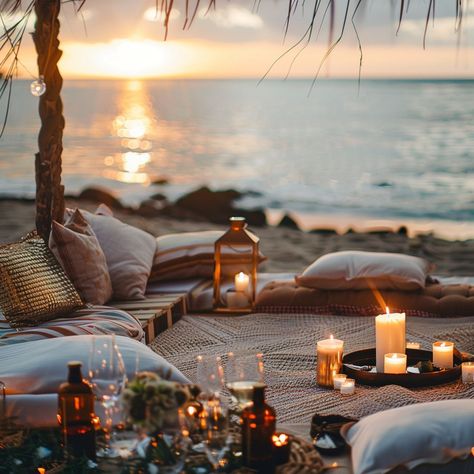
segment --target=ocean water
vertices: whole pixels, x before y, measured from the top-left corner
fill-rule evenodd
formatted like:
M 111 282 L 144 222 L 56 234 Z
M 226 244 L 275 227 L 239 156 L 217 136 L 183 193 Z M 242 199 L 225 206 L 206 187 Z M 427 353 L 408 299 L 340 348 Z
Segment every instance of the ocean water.
M 436 81 L 362 80 L 359 92 L 356 80 L 319 80 L 309 96 L 310 80 L 266 81 L 257 87 L 257 80 L 175 80 L 154 81 L 65 81 L 63 95 L 66 123 L 63 160 L 63 179 L 68 193 L 75 193 L 91 183 L 114 190 L 126 203 L 135 204 L 155 192 L 163 192 L 173 198 L 204 183 L 214 189 L 229 187 L 259 192 L 243 200 L 246 206 L 260 205 L 273 210 L 289 210 L 304 215 L 350 216 L 354 219 L 389 219 L 403 221 L 461 222 L 474 225 L 474 81 Z M 38 128 L 37 99 L 29 93 L 29 81 L 16 81 L 8 124 L 0 143 L 0 196 L 34 196 L 34 158 Z M 165 176 L 170 182 L 165 186 L 154 186 L 152 181 Z

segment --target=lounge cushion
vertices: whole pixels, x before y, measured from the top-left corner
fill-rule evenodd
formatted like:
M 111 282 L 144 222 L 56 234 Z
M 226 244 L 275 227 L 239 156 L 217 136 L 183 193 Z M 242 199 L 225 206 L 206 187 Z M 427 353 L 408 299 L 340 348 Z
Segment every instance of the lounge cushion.
M 78 336 L 35 341 L 12 345 L 0 348 L 0 380 L 6 384 L 7 394 L 27 394 L 56 393 L 60 384 L 66 380 L 67 374 L 67 363 L 72 360 L 82 361 L 83 367 L 87 368 L 89 353 L 91 347 L 93 336 L 84 335 Z M 137 362 L 139 370 L 170 371 L 171 379 L 180 382 L 187 383 L 188 379 L 177 369 L 142 343 L 123 336 L 116 336 L 116 342 L 123 357 L 128 377 L 133 377 L 137 369 Z
M 388 306 L 392 312 L 404 312 L 409 316 L 432 317 L 449 317 L 474 316 L 474 286 L 466 285 L 451 285 L 431 284 L 422 289 L 416 291 L 382 290 L 375 292 L 371 290 L 322 290 L 303 287 L 291 282 L 279 282 L 275 281 L 267 284 L 257 297 L 256 306 L 256 312 L 305 312 L 319 314 L 360 315 L 376 315 L 386 311 L 384 306 Z

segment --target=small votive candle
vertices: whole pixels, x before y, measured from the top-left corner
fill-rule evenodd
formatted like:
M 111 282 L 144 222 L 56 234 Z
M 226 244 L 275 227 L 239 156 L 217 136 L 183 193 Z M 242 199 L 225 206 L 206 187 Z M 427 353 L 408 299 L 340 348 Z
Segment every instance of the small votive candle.
M 453 357 L 454 343 L 446 341 L 438 341 L 433 344 L 433 366 L 441 368 L 453 368 Z
M 287 463 L 289 461 L 291 449 L 291 439 L 289 435 L 285 433 L 275 433 L 272 437 L 273 454 L 273 458 L 275 465 L 279 465 Z
M 342 383 L 347 379 L 347 375 L 345 374 L 334 374 L 333 377 L 333 383 L 334 389 L 339 390 L 341 386 Z
M 236 292 L 245 292 L 248 290 L 250 279 L 249 280 L 249 275 L 243 272 L 239 272 L 239 273 L 235 275 L 234 282 L 234 284 Z
M 340 387 L 340 393 L 344 395 L 350 395 L 354 394 L 355 390 L 355 381 L 354 379 L 346 378 L 344 382 L 343 381 Z
M 462 364 L 462 382 L 467 384 L 470 383 L 474 383 L 474 362 L 465 362 L 463 363 Z
M 407 365 L 407 358 L 406 354 L 396 353 L 389 353 L 385 354 L 384 361 L 384 373 L 393 374 L 405 374 Z
M 407 342 L 406 344 L 406 348 L 409 349 L 418 349 L 418 351 L 421 347 L 421 344 L 417 342 Z
M 343 345 L 343 341 L 336 339 L 331 335 L 329 339 L 322 340 L 317 342 L 317 358 L 316 379 L 318 385 L 326 387 L 333 387 L 333 376 L 341 371 L 342 365 Z

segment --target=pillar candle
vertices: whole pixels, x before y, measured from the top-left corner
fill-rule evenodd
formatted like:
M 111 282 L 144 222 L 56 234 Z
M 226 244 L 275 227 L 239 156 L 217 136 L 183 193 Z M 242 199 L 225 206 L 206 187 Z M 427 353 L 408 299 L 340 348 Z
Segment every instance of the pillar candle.
M 474 383 L 474 362 L 466 362 L 462 363 L 462 382 L 465 383 Z
M 453 368 L 453 355 L 454 343 L 445 341 L 438 341 L 433 344 L 433 366 L 441 368 Z
M 248 290 L 249 284 L 250 279 L 248 274 L 241 272 L 239 272 L 239 273 L 235 275 L 234 282 L 235 290 L 238 292 L 245 292 Z
M 377 372 L 382 373 L 384 370 L 384 358 L 386 353 L 405 353 L 406 349 L 406 318 L 405 313 L 396 313 L 390 314 L 387 307 L 387 314 L 378 315 L 375 319 L 376 331 L 376 366 Z
M 407 357 L 405 354 L 397 353 L 389 353 L 384 356 L 384 372 L 391 374 L 405 374 L 407 365 Z
M 317 384 L 326 387 L 333 387 L 333 375 L 338 373 L 341 371 L 343 350 L 343 341 L 336 339 L 335 340 L 332 335 L 329 339 L 322 340 L 317 342 L 317 375 L 316 373 Z

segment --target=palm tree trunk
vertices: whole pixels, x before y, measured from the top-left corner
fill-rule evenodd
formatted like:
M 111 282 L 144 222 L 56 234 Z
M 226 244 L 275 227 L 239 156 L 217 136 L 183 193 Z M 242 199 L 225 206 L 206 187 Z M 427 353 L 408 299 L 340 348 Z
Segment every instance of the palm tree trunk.
M 35 0 L 35 6 L 36 20 L 33 38 L 37 53 L 37 59 L 39 74 L 43 76 L 46 84 L 46 91 L 39 99 L 39 113 L 41 120 L 41 127 L 38 139 L 39 150 L 35 157 L 36 185 L 36 225 L 38 232 L 46 241 L 49 237 L 52 219 L 62 223 L 64 212 L 64 188 L 61 184 L 61 167 L 62 141 L 64 126 L 63 107 L 60 94 L 63 81 L 57 65 L 62 53 L 59 47 L 59 30 L 60 26 L 58 18 L 60 7 L 60 0 Z

